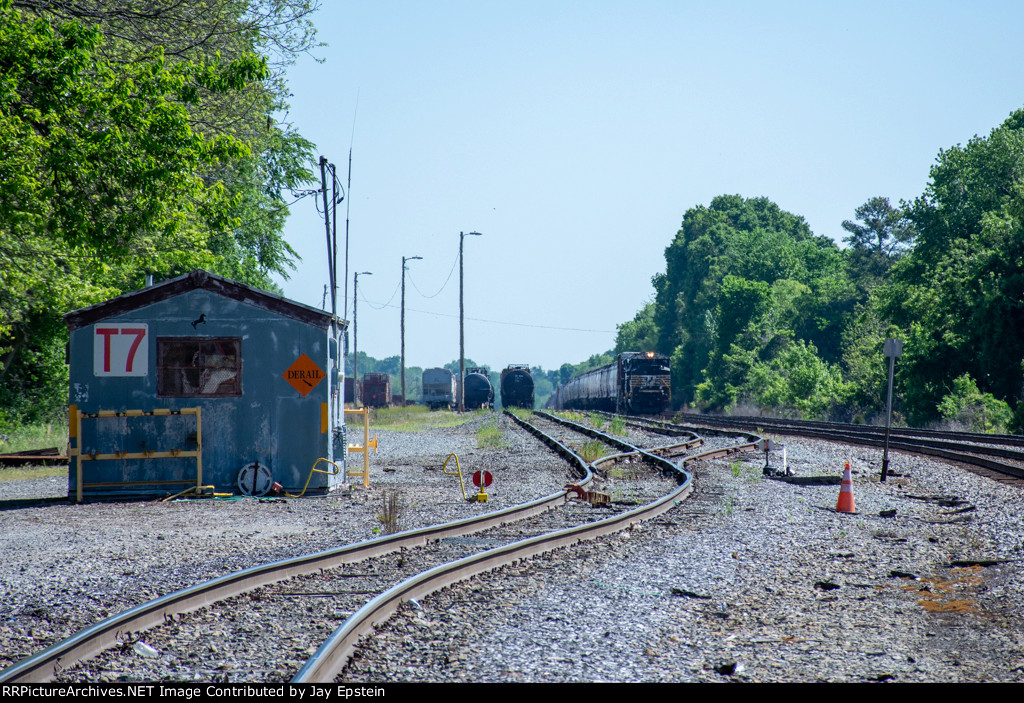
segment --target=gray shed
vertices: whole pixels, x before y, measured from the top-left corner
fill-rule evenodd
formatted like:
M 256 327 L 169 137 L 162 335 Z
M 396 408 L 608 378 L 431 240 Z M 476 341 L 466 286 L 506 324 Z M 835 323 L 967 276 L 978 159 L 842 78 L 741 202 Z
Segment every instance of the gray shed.
M 343 380 L 337 349 L 346 322 L 327 313 L 200 270 L 65 315 L 70 334 L 71 460 L 69 470 L 69 497 L 149 497 L 173 494 L 192 489 L 203 492 L 264 494 L 277 482 L 289 493 L 321 494 L 346 482 Z

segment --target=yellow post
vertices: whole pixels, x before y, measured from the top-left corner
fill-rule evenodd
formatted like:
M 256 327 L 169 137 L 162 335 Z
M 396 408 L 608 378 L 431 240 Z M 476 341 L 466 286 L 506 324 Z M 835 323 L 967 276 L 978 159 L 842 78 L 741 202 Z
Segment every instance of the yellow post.
M 197 442 L 197 454 L 196 458 L 197 464 L 197 490 L 202 494 L 202 437 L 201 406 L 195 406 Z
M 376 434 L 371 441 L 369 438 L 369 408 L 364 407 L 360 409 L 345 409 L 345 415 L 363 415 L 364 441 L 362 445 L 349 444 L 347 448 L 348 452 L 356 453 L 363 452 L 363 468 L 362 472 L 348 472 L 347 477 L 355 477 L 362 476 L 364 487 L 369 487 L 369 459 L 368 454 L 369 448 L 373 448 L 374 453 L 376 453 L 378 442 Z

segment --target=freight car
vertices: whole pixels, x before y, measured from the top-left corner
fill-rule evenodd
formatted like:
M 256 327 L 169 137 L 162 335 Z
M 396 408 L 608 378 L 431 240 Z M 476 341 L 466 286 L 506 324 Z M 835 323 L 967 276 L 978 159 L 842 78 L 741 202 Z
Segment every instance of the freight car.
M 534 384 L 528 365 L 520 364 L 512 364 L 502 371 L 500 382 L 502 407 L 519 407 L 532 410 L 534 405 Z
M 466 369 L 464 397 L 464 405 L 466 409 L 493 408 L 494 390 L 488 376 L 487 369 L 474 367 Z
M 364 405 L 368 407 L 388 407 L 392 402 L 392 395 L 390 381 L 390 376 L 386 373 L 367 373 L 363 375 L 362 388 L 362 393 Z
M 443 408 L 451 409 L 455 400 L 455 375 L 452 371 L 442 368 L 434 368 L 423 371 L 422 378 L 422 403 L 432 410 Z
M 346 405 L 352 405 L 357 408 L 362 398 L 362 383 L 352 376 L 345 376 L 345 393 L 344 397 Z
M 602 410 L 612 412 L 639 414 L 656 414 L 667 408 L 671 400 L 671 383 L 669 359 L 664 355 L 653 352 L 622 352 L 613 363 L 584 373 L 559 386 L 553 395 L 554 400 L 550 405 L 557 409 Z

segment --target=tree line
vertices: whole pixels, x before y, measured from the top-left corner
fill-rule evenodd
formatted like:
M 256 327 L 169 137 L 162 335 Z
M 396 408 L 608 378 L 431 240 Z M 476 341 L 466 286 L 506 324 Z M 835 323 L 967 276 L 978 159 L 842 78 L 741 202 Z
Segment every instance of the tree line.
M 904 352 L 896 366 L 896 407 L 902 420 L 918 425 L 945 419 L 977 430 L 1024 431 L 1024 146 L 1024 108 L 986 135 L 940 151 L 922 195 L 909 202 L 892 203 L 882 196 L 869 199 L 842 223 L 848 248 L 840 249 L 831 239 L 813 234 L 802 217 L 785 211 L 767 199 L 724 195 L 686 212 L 681 227 L 665 251 L 666 270 L 653 278 L 654 298 L 619 328 L 614 352 L 653 348 L 671 357 L 674 403 L 715 411 L 744 409 L 818 418 L 867 421 L 885 410 L 886 376 L 882 347 L 886 336 L 904 340 Z
M 142 287 L 147 273 L 163 280 L 200 267 L 263 289 L 274 290 L 271 274 L 288 275 L 295 253 L 281 235 L 290 204 L 312 185 L 312 145 L 279 117 L 287 110 L 284 70 L 296 56 L 317 46 L 311 16 L 318 3 L 313 0 L 0 0 L 0 425 L 47 420 L 64 409 L 67 390 L 63 314 Z

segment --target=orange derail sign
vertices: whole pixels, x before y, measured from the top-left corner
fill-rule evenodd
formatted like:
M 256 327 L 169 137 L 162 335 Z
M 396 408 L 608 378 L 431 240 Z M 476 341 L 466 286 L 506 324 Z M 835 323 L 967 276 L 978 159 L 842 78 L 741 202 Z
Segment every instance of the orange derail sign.
M 316 364 L 313 360 L 304 353 L 281 375 L 304 397 L 313 390 L 326 375 Z

